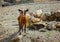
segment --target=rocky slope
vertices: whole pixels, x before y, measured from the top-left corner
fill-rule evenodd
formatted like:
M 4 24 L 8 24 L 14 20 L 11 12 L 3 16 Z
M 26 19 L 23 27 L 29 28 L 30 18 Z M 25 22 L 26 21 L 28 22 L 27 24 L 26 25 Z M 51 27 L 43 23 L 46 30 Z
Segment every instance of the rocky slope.
M 43 11 L 44 13 L 48 12 L 52 10 L 59 10 L 60 8 L 60 3 L 50 4 L 35 4 L 29 3 L 31 4 L 23 4 L 11 6 L 4 7 L 0 7 L 0 42 L 10 42 L 11 39 L 15 37 L 14 36 L 17 34 L 18 28 L 18 23 L 17 18 L 19 14 L 18 9 L 23 9 L 28 8 L 30 13 L 31 12 L 33 11 L 33 12 L 40 8 L 44 10 Z M 24 41 L 29 42 L 27 41 L 32 42 L 60 42 L 60 32 L 58 31 L 53 30 L 51 31 L 46 30 L 46 32 L 41 32 L 37 30 L 38 31 L 34 30 L 36 31 L 32 30 L 27 30 L 27 34 L 28 33 L 23 39 L 23 42 L 26 42 Z M 54 6 L 54 7 L 53 8 L 53 6 Z

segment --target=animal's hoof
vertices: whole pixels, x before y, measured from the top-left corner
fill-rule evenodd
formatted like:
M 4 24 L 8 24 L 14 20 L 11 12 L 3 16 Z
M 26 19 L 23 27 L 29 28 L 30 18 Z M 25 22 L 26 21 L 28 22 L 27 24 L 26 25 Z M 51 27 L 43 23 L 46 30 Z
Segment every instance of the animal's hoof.
M 26 33 L 22 33 L 23 36 L 26 36 Z
M 28 34 L 27 32 L 26 34 Z
M 21 32 L 18 34 L 21 35 Z

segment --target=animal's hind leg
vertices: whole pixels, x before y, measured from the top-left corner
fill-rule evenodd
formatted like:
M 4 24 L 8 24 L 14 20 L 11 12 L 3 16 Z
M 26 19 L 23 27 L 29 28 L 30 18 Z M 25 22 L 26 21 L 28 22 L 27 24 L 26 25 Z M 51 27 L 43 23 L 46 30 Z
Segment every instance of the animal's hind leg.
M 24 33 L 26 33 L 26 24 L 24 27 Z

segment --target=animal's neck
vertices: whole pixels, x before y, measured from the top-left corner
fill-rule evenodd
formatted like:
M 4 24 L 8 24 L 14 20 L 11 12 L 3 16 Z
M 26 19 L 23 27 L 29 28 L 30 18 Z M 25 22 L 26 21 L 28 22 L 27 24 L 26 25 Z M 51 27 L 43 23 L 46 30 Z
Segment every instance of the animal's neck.
M 24 17 L 27 15 L 23 14 L 23 18 Z

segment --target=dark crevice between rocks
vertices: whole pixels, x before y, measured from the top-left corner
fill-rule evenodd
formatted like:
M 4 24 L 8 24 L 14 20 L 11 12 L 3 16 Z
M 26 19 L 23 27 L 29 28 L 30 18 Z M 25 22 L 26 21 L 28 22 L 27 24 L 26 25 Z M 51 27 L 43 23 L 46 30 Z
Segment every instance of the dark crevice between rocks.
M 45 27 L 43 24 L 34 24 L 28 28 L 30 29 L 28 30 L 38 30 Z

